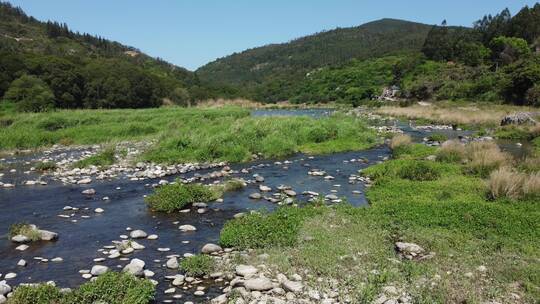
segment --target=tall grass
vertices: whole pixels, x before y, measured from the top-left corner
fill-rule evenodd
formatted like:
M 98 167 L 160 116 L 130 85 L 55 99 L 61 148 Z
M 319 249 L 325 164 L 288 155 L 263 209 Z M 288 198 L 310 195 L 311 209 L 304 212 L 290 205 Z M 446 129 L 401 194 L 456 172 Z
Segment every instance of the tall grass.
M 466 158 L 466 150 L 465 145 L 456 140 L 450 140 L 443 143 L 438 151 L 436 156 L 438 161 L 447 162 L 460 162 Z
M 400 134 L 393 137 L 390 142 L 390 148 L 393 150 L 395 150 L 401 147 L 410 145 L 411 143 L 412 145 L 412 140 L 410 136 L 408 135 Z
M 190 109 L 175 107 L 166 108 L 127 110 L 64 110 L 47 113 L 16 113 L 6 112 L 2 113 L 2 119 L 13 121 L 9 126 L 0 128 L 0 150 L 36 148 L 50 146 L 54 144 L 91 144 L 111 142 L 123 140 L 139 140 L 158 136 L 162 132 L 181 127 L 189 127 L 193 128 L 207 125 L 222 119 L 245 117 L 249 115 L 249 111 L 236 108 L 210 109 Z
M 409 118 L 410 119 L 427 119 L 434 122 L 448 124 L 471 125 L 477 125 L 498 126 L 504 116 L 517 111 L 535 111 L 534 109 L 514 106 L 492 105 L 480 105 L 459 107 L 454 104 L 446 104 L 442 102 L 431 106 L 421 106 L 417 105 L 408 107 L 381 107 L 375 111 L 380 114 Z
M 249 117 L 250 112 L 245 109 L 227 107 L 218 109 L 167 107 L 169 108 L 134 110 L 93 110 L 63 111 L 44 113 L 7 114 L 15 122 L 6 128 L 0 128 L 0 150 L 44 147 L 59 143 L 74 144 L 87 144 L 106 143 L 124 140 L 143 140 L 152 139 L 157 141 L 156 145 L 142 156 L 143 160 L 165 163 L 174 163 L 190 161 L 226 161 L 237 162 L 250 160 L 253 154 L 261 154 L 265 157 L 274 158 L 287 156 L 299 152 L 319 154 L 363 149 L 377 143 L 376 133 L 358 119 L 343 115 L 336 115 L 319 119 L 308 117 Z
M 492 199 L 506 198 L 512 200 L 517 200 L 523 198 L 540 197 L 540 173 L 534 173 L 528 174 L 519 172 L 514 169 L 506 167 L 503 167 L 491 173 L 488 181 L 488 185 Z
M 501 151 L 497 144 L 491 141 L 472 142 L 466 146 L 467 156 L 469 160 L 466 167 L 467 171 L 482 177 L 487 177 L 492 171 L 497 169 L 509 161 L 509 156 Z

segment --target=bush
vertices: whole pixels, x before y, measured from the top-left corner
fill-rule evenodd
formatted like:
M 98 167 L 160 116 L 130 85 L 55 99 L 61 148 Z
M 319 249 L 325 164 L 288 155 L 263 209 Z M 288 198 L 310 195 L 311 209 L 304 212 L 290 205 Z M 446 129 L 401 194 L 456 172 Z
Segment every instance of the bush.
M 299 231 L 303 223 L 307 219 L 324 212 L 325 207 L 310 205 L 302 208 L 292 207 L 281 207 L 274 212 L 269 214 L 253 213 L 238 219 L 234 219 L 227 222 L 221 231 L 220 238 L 220 244 L 225 247 L 233 247 L 241 249 L 256 248 L 262 248 L 274 246 L 291 246 L 296 244 Z
M 218 198 L 222 195 L 217 189 L 207 186 L 199 184 L 182 184 L 179 180 L 175 183 L 162 186 L 158 188 L 152 195 L 148 196 L 145 200 L 152 210 L 170 213 L 181 209 L 190 204 L 200 202 L 208 202 Z
M 20 286 L 16 288 L 12 296 L 9 300 L 8 304 L 75 304 L 96 303 L 119 304 L 148 304 L 154 299 L 155 287 L 149 280 L 139 279 L 130 274 L 112 272 L 108 272 L 93 281 L 84 284 L 74 291 L 67 293 L 61 293 L 58 288 L 50 285 L 42 284 L 35 286 Z
M 40 162 L 35 166 L 36 170 L 43 171 L 48 171 L 55 170 L 57 169 L 57 165 L 53 162 L 48 161 L 44 162 Z
M 64 296 L 57 287 L 47 284 L 39 284 L 34 286 L 29 286 L 21 285 L 15 289 L 13 296 L 9 299 L 8 304 L 34 304 L 67 303 L 63 300 Z
M 215 267 L 215 260 L 211 256 L 205 255 L 196 255 L 185 258 L 181 261 L 180 265 L 187 275 L 198 277 L 203 276 L 209 274 L 214 271 Z
M 13 81 L 4 96 L 5 100 L 16 103 L 16 110 L 26 112 L 42 112 L 50 110 L 54 108 L 54 97 L 53 93 L 46 83 L 34 76 L 24 75 Z

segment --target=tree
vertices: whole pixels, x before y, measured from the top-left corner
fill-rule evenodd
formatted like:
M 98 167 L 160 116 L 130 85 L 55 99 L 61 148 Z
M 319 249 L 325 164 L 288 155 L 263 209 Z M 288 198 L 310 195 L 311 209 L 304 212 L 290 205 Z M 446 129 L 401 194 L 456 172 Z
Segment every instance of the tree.
M 172 92 L 170 96 L 170 99 L 175 103 L 173 104 L 184 106 L 190 106 L 190 95 L 187 89 L 186 89 L 182 87 L 176 87 Z
M 50 110 L 54 108 L 54 96 L 51 90 L 44 81 L 34 76 L 24 75 L 13 81 L 8 90 L 4 95 L 4 99 L 8 101 L 16 103 L 16 107 L 19 111 L 32 112 L 41 112 Z
M 520 105 L 525 105 L 529 104 L 529 98 L 534 99 L 537 93 L 537 88 L 535 88 L 540 82 L 540 57 L 534 57 L 532 58 L 528 58 L 524 60 L 520 60 L 513 64 L 507 66 L 504 69 L 507 79 L 503 87 L 503 93 L 507 101 Z
M 500 36 L 493 39 L 490 45 L 493 52 L 494 60 L 499 63 L 503 65 L 511 64 L 512 63 L 531 54 L 531 51 L 527 42 L 527 41 L 521 38 Z

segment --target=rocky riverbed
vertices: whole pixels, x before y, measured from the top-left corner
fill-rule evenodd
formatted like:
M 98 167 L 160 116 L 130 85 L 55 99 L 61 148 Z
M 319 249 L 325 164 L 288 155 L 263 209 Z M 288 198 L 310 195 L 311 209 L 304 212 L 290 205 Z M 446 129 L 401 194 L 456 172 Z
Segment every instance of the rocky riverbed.
M 0 290 L 6 296 L 12 288 L 23 283 L 49 282 L 61 287 L 72 288 L 109 270 L 126 271 L 151 279 L 157 286 L 157 301 L 174 303 L 214 301 L 223 304 L 224 297 L 238 284 L 238 297 L 248 302 L 255 299 L 289 302 L 295 299 L 301 302 L 335 303 L 339 289 L 316 290 L 302 283 L 306 278 L 301 275 L 290 277 L 270 271 L 259 265 L 245 265 L 250 274 L 232 267 L 229 271 L 200 278 L 189 278 L 179 271 L 176 263 L 187 256 L 199 253 L 209 243 L 217 243 L 220 229 L 227 220 L 253 210 L 272 209 L 279 205 L 310 200 L 321 194 L 328 204 L 337 203 L 343 198 L 355 206 L 367 205 L 364 192 L 370 181 L 360 177 L 359 170 L 386 159 L 391 153 L 385 145 L 364 151 L 318 156 L 297 155 L 288 159 L 256 161 L 248 164 L 230 165 L 224 163 L 206 164 L 181 164 L 173 166 L 124 162 L 105 170 L 94 168 L 75 170 L 69 164 L 100 151 L 100 146 L 68 150 L 58 147 L 37 154 L 8 156 L 2 159 L 0 198 L 0 231 L 3 236 L 0 240 L 0 280 L 4 280 Z M 223 198 L 208 204 L 198 204 L 174 214 L 152 213 L 144 203 L 144 197 L 152 192 L 154 187 L 177 180 L 183 182 L 219 183 L 229 178 L 243 179 L 248 186 L 238 191 L 226 193 Z M 438 145 L 428 139 L 432 131 L 442 132 L 450 138 L 469 140 L 470 133 L 445 127 L 419 127 L 406 123 L 397 122 L 386 126 L 397 132 L 405 132 L 430 145 Z M 54 240 L 17 243 L 6 237 L 12 223 L 34 223 L 38 228 L 59 234 Z M 237 252 L 232 248 L 219 248 L 209 253 L 227 265 L 235 254 L 249 254 L 249 252 Z M 49 160 L 62 164 L 57 169 L 44 175 L 32 168 L 35 162 Z M 407 293 L 390 286 L 380 296 L 388 300 L 406 299 Z M 127 146 L 127 158 L 137 155 L 145 146 Z

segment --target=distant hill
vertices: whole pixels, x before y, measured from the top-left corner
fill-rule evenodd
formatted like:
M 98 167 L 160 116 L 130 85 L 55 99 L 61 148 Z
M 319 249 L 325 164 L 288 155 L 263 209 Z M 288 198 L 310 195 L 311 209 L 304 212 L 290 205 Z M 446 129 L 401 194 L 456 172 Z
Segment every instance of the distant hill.
M 298 80 L 304 78 L 306 74 L 318 68 L 343 64 L 353 59 L 368 59 L 401 53 L 420 52 L 427 36 L 432 26 L 424 24 L 394 19 L 382 19 L 356 27 L 336 29 L 319 33 L 281 44 L 273 44 L 248 50 L 219 59 L 204 66 L 196 71 L 200 78 L 206 81 L 229 85 L 242 86 L 250 96 L 267 101 L 274 101 L 283 100 L 289 98 L 289 92 Z
M 209 98 L 218 89 L 202 85 L 194 73 L 160 59 L 146 55 L 136 48 L 103 38 L 71 31 L 66 24 L 51 21 L 43 22 L 29 16 L 21 9 L 0 1 L 0 101 L 15 79 L 27 75 L 44 82 L 52 91 L 56 107 L 67 108 L 89 107 L 94 108 L 138 107 L 159 106 L 165 99 L 181 104 L 195 100 Z

